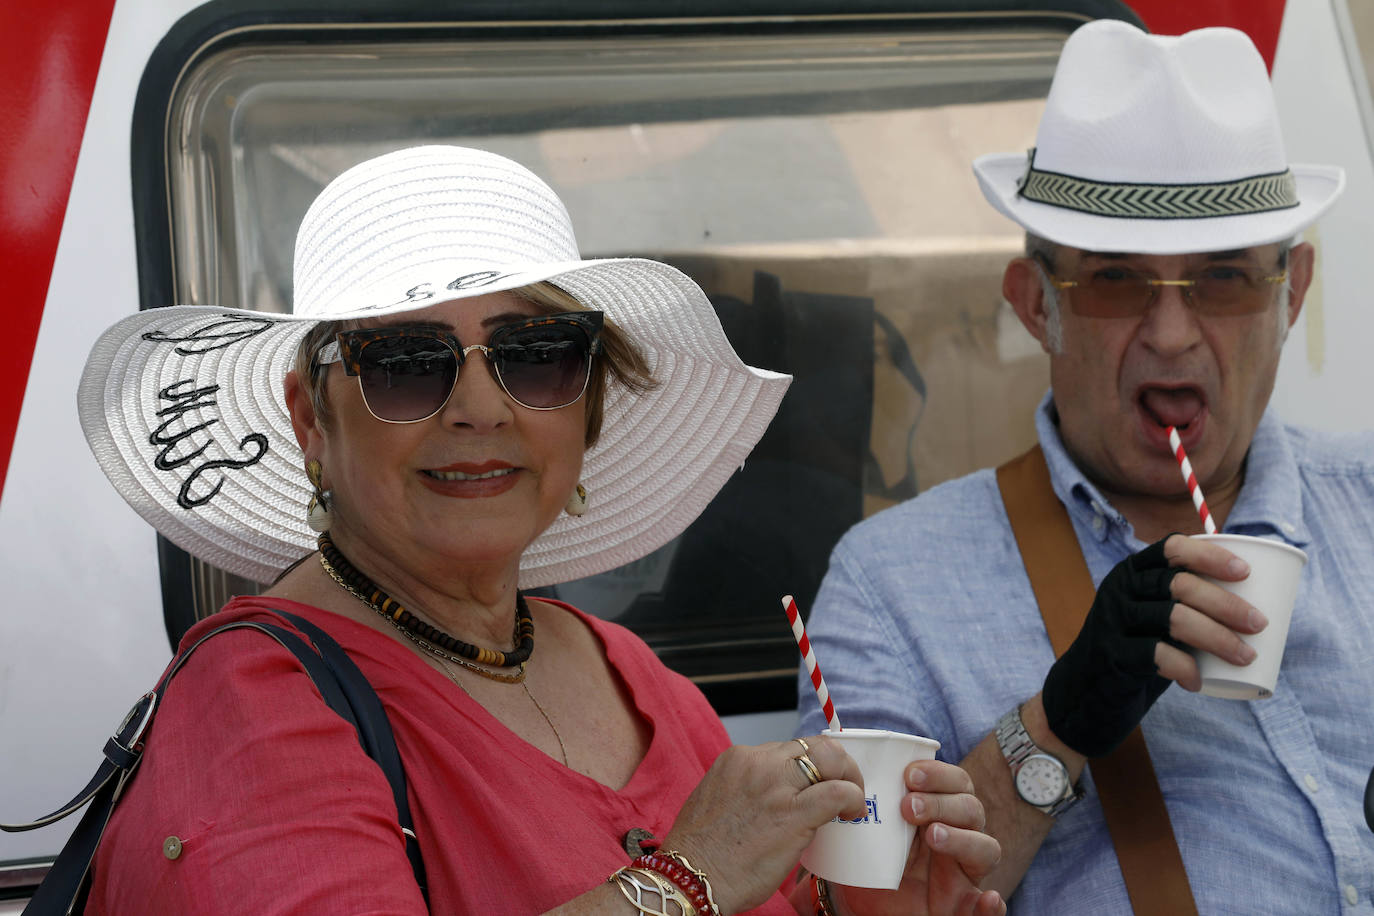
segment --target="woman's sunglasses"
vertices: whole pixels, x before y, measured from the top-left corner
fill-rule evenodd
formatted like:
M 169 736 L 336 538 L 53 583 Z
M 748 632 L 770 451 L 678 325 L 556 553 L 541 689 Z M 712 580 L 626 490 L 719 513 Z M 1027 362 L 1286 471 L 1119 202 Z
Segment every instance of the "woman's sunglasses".
M 320 351 L 316 361 L 322 366 L 342 360 L 347 374 L 357 376 L 364 401 L 374 418 L 391 423 L 414 423 L 433 417 L 446 405 L 470 351 L 482 352 L 496 380 L 516 403 L 536 411 L 557 409 L 575 403 L 586 390 L 592 357 L 599 352 L 603 312 L 582 311 L 536 317 L 494 329 L 486 345 L 462 345 L 454 334 L 436 328 L 397 326 L 344 331 Z

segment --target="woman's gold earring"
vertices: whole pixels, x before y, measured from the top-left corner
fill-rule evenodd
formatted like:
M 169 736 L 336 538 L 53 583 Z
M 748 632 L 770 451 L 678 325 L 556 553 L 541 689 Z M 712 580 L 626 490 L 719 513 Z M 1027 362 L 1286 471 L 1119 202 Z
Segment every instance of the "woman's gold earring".
M 312 459 L 306 462 L 305 471 L 314 491 L 309 502 L 307 512 L 307 522 L 310 528 L 319 534 L 329 530 L 332 522 L 331 505 L 332 491 L 322 489 L 322 466 L 318 460 Z
M 579 483 L 569 498 L 565 508 L 568 515 L 575 517 L 580 517 L 586 512 L 588 505 L 587 491 L 583 485 Z

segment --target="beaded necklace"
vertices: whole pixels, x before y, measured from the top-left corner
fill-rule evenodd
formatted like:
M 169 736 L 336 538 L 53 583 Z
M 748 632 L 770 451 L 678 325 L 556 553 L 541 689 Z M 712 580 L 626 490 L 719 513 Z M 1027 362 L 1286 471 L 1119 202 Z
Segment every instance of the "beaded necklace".
M 318 540 L 321 567 L 339 585 L 390 623 L 420 648 L 443 661 L 451 661 L 489 679 L 507 683 L 518 683 L 524 681 L 526 664 L 533 650 L 533 621 L 523 595 L 517 591 L 513 640 L 516 648 L 510 653 L 471 645 L 417 618 L 358 570 L 341 554 L 326 533 L 321 533 Z M 517 669 L 514 673 L 503 673 L 484 666 Z

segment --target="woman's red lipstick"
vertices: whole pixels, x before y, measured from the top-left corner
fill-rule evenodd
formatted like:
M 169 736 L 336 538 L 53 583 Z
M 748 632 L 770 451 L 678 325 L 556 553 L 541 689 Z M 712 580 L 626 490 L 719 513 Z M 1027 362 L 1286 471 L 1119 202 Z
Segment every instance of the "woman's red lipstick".
M 419 472 L 421 481 L 430 489 L 442 495 L 460 498 L 484 498 L 502 494 L 514 487 L 518 481 L 522 469 L 503 461 L 491 460 L 483 463 L 459 462 L 438 468 L 424 469 Z

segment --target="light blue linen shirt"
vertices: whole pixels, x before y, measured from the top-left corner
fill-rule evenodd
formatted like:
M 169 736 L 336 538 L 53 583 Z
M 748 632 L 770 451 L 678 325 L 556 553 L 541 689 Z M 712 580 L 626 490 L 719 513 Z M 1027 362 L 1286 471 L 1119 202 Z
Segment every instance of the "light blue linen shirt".
M 1247 702 L 1208 698 L 1171 686 L 1146 715 L 1144 732 L 1201 914 L 1374 914 L 1374 835 L 1363 821 L 1362 796 L 1374 762 L 1374 434 L 1330 435 L 1287 427 L 1266 411 L 1250 449 L 1244 486 L 1224 528 L 1228 532 L 1278 538 L 1308 553 L 1276 692 L 1271 699 Z M 837 545 L 807 628 L 843 726 L 888 728 L 941 740 L 940 759 L 958 763 L 990 732 L 1000 715 L 1039 691 L 1054 656 L 1004 511 L 993 470 L 983 470 L 933 489 L 856 525 Z M 1024 914 L 1130 913 L 1130 906 L 1089 771 L 1084 775 L 1088 796 L 1058 819 L 1011 902 L 1011 911 Z M 1073 464 L 1061 444 L 1048 395 L 1037 410 L 1037 427 L 1057 495 L 1067 507 L 1095 585 L 1119 560 L 1144 547 L 1127 522 Z M 800 734 L 816 733 L 826 726 L 805 671 L 799 680 Z

